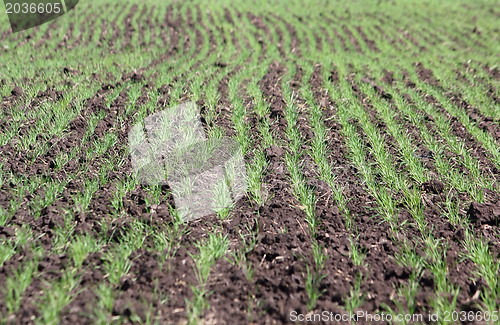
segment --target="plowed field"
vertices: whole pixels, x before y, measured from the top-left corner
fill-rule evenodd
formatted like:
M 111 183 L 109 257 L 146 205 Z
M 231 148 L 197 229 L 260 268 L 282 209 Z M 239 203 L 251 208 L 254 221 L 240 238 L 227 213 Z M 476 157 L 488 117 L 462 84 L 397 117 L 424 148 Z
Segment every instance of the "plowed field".
M 269 1 L 210 1 L 101 1 L 82 1 L 67 14 L 44 25 L 13 34 L 3 11 L 0 23 L 0 324 L 284 324 L 288 323 L 411 324 L 444 323 L 484 324 L 499 323 L 500 289 L 500 38 L 500 9 L 495 1 Z M 133 174 L 127 137 L 132 126 L 151 114 L 190 100 L 197 103 L 207 137 L 232 137 L 243 149 L 248 177 L 248 192 L 228 210 L 188 222 L 180 221 L 169 185 L 142 186 Z

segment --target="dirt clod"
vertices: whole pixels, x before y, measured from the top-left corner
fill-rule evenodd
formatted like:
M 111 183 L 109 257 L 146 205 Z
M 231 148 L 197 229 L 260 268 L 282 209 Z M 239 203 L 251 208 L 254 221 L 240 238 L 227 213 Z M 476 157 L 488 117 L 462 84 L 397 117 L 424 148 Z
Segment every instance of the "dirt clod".
M 80 72 L 78 70 L 72 69 L 68 67 L 64 67 L 63 69 L 63 73 L 67 75 L 70 75 L 75 76 L 80 74 Z
M 467 211 L 467 215 L 471 221 L 477 223 L 475 224 L 483 225 L 487 224 L 488 225 L 496 226 L 500 225 L 500 202 L 494 203 L 482 203 L 472 202 L 469 207 Z
M 11 94 L 12 96 L 19 97 L 23 95 L 24 93 L 23 89 L 21 87 L 17 86 L 12 89 Z
M 131 81 L 135 83 L 143 82 L 141 81 L 145 80 L 145 77 L 140 73 L 136 72 L 133 72 L 125 74 L 122 77 L 122 81 Z
M 441 181 L 435 180 L 431 180 L 422 184 L 422 190 L 430 194 L 439 194 L 443 193 L 445 187 L 443 183 Z

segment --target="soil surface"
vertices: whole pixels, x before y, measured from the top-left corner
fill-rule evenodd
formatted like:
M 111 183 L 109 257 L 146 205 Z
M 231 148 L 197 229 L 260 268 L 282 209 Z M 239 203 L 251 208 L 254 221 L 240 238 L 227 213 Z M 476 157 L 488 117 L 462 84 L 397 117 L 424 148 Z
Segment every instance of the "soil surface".
M 402 193 L 391 193 L 398 202 L 398 222 L 409 225 L 397 234 L 378 215 L 376 199 L 369 191 L 352 159 L 338 116 L 339 101 L 345 98 L 332 99 L 324 83 L 341 84 L 339 73 L 334 67 L 324 74 L 322 64 L 307 56 L 303 43 L 314 44 L 315 51 L 348 51 L 375 56 L 384 51 L 380 41 L 403 49 L 407 45 L 426 53 L 432 44 L 409 30 L 398 30 L 398 36 L 386 34 L 383 17 L 370 29 L 326 16 L 322 28 L 306 35 L 302 17 L 281 18 L 276 12 L 262 15 L 224 8 L 219 14 L 207 11 L 208 21 L 197 23 L 203 8 L 193 7 L 181 13 L 177 3 L 166 8 L 165 16 L 152 18 L 155 6 L 133 5 L 94 26 L 96 12 L 86 12 L 81 26 L 71 23 L 60 39 L 48 31 L 31 40 L 36 30 L 17 37 L 2 32 L 0 40 L 11 37 L 19 46 L 52 47 L 59 53 L 91 45 L 106 53 L 120 55 L 137 48 L 145 52 L 162 43 L 162 51 L 155 58 L 122 72 L 119 68 L 90 74 L 82 64 L 60 66 L 61 81 L 45 80 L 42 73 L 16 80 L 0 79 L 0 89 L 7 89 L 1 100 L 0 134 L 15 134 L 0 147 L 0 167 L 9 180 L 0 182 L 0 208 L 15 211 L 0 229 L 0 243 L 14 242 L 22 229 L 30 228 L 32 242 L 20 247 L 0 265 L 0 288 L 32 260 L 38 260 L 31 280 L 19 299 L 19 310 L 9 315 L 4 291 L 0 296 L 0 312 L 7 324 L 32 324 L 43 317 L 40 296 L 75 265 L 66 248 L 56 241 L 64 232 L 69 240 L 83 235 L 106 242 L 99 251 L 88 254 L 75 272 L 78 278 L 69 301 L 59 308 L 60 324 L 94 324 L 99 285 L 109 285 L 115 297 L 108 311 L 108 322 L 141 323 L 153 314 L 159 324 L 185 324 L 189 317 L 187 302 L 193 299 L 193 289 L 198 283 L 193 256 L 200 252 L 194 244 L 213 230 L 229 238 L 229 252 L 212 266 L 206 288 L 207 308 L 200 314 L 200 324 L 290 324 L 290 314 L 308 314 L 307 269 L 314 264 L 313 242 L 306 220 L 306 213 L 295 196 L 285 158 L 290 152 L 282 80 L 289 72 L 285 63 L 289 59 L 297 68 L 289 83 L 299 109 L 297 126 L 304 155 L 299 164 L 309 187 L 317 197 L 315 212 L 319 222 L 315 240 L 327 257 L 318 285 L 321 294 L 311 311 L 345 314 L 353 297 L 362 301 L 351 311 L 387 312 L 407 303 L 397 292 L 410 283 L 414 270 L 395 261 L 404 244 L 419 257 L 427 259 L 422 235 L 403 203 Z M 253 112 L 255 100 L 245 89 L 252 75 L 243 81 L 238 90 L 252 142 L 245 160 L 251 165 L 255 150 L 264 149 L 267 168 L 262 179 L 266 200 L 260 207 L 247 196 L 237 202 L 226 220 L 212 215 L 180 225 L 168 248 L 159 249 L 157 237 L 145 230 L 142 245 L 129 254 L 130 270 L 114 284 L 106 270 L 109 257 L 137 226 L 137 222 L 167 234 L 178 225 L 170 209 L 175 203 L 168 185 L 159 186 L 160 202 L 152 204 L 151 189 L 140 184 L 121 198 L 121 212 L 117 214 L 112 204 L 120 182 L 130 176 L 132 168 L 128 151 L 128 134 L 142 108 L 149 115 L 157 108 L 189 100 L 194 77 L 204 72 L 203 91 L 213 77 L 218 92 L 216 116 L 208 126 L 209 100 L 205 94 L 197 98 L 206 131 L 219 126 L 226 136 L 236 137 L 232 119 L 235 100 L 231 96 L 231 79 L 243 71 L 250 58 L 237 64 L 219 59 L 218 41 L 234 44 L 236 59 L 243 50 L 260 48 L 259 63 L 275 50 L 283 61 L 273 60 L 256 85 L 270 111 L 265 118 L 277 144 L 265 147 L 259 129 L 264 119 Z M 348 66 L 347 81 L 354 96 L 382 135 L 397 172 L 406 175 L 398 145 L 360 85 L 368 84 L 382 102 L 395 110 L 394 118 L 418 147 L 413 155 L 431 175 L 429 181 L 409 185 L 421 192 L 424 219 L 431 226 L 430 234 L 446 246 L 447 278 L 459 290 L 455 307 L 461 311 L 480 311 L 480 294 L 487 286 L 485 279 L 477 275 L 477 266 L 463 255 L 465 230 L 443 215 L 452 195 L 459 203 L 459 216 L 472 226 L 472 233 L 486 242 L 496 263 L 500 257 L 500 197 L 498 191 L 483 188 L 484 200 L 480 203 L 450 187 L 437 172 L 436 154 L 453 161 L 455 170 L 468 177 L 470 172 L 449 149 L 438 153 L 427 148 L 417 127 L 397 110 L 396 93 L 416 109 L 416 103 L 403 91 L 394 91 L 398 85 L 414 90 L 450 122 L 450 131 L 479 163 L 483 176 L 499 181 L 500 171 L 486 148 L 435 98 L 418 87 L 408 70 L 385 69 L 377 78 Z M 312 60 L 314 68 L 309 83 L 327 130 L 327 159 L 334 168 L 337 183 L 343 186 L 346 204 L 355 221 L 355 231 L 350 229 L 327 184 L 319 179 L 315 162 L 309 154 L 315 136 L 309 122 L 311 117 L 301 91 L 304 73 L 299 61 Z M 447 89 L 428 67 L 415 58 L 412 68 L 421 81 L 441 91 L 451 104 L 463 109 L 480 129 L 500 143 L 500 122 L 487 115 L 454 89 Z M 37 120 L 14 115 L 17 110 L 28 116 L 45 105 L 63 103 L 77 110 L 60 135 L 35 134 L 35 143 L 22 150 L 21 138 L 30 134 Z M 427 268 L 419 277 L 413 312 L 427 316 L 434 307 L 436 295 L 436 279 Z M 33 203 L 47 195 L 44 185 L 19 194 L 20 183 L 32 179 L 63 183 L 63 188 L 53 201 L 37 211 Z M 475 81 L 487 90 L 486 99 L 498 104 L 498 81 L 500 74 L 497 66 L 477 65 L 483 77 Z M 100 182 L 86 210 L 73 213 L 77 194 L 85 192 L 87 179 L 101 179 L 102 174 L 106 180 Z M 66 102 L 66 92 L 85 80 L 93 90 L 89 95 Z M 115 143 L 98 156 L 94 145 L 111 133 L 117 134 Z M 438 141 L 444 142 L 431 116 L 421 112 L 425 126 Z M 255 236 L 255 244 L 242 254 L 244 262 L 236 261 L 231 253 L 240 251 L 249 237 Z M 471 85 L 468 69 L 454 68 L 459 81 Z M 203 25 L 220 19 L 231 26 L 231 32 Z M 354 244 L 364 256 L 364 264 L 356 265 L 351 257 Z M 370 141 L 359 122 L 352 121 L 366 147 Z M 244 32 L 237 22 L 244 17 L 254 29 Z M 217 58 L 207 68 L 203 60 L 215 53 Z M 169 75 L 175 64 L 189 68 Z M 67 162 L 59 168 L 58 158 L 69 153 Z M 31 86 L 43 83 L 47 86 L 33 93 Z M 369 164 L 376 164 L 372 152 L 365 155 Z M 44 251 L 41 258 L 33 245 L 39 245 Z M 450 293 L 439 293 L 451 301 Z M 338 27 L 329 30 L 335 19 Z M 363 319 L 358 324 L 371 324 Z

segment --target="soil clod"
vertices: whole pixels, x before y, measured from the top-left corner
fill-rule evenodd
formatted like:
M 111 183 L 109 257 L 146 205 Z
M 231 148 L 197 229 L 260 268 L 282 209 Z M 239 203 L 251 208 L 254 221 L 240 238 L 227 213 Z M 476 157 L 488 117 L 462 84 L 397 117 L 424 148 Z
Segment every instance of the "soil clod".
M 500 226 L 500 202 L 494 203 L 482 203 L 472 202 L 469 207 L 467 211 L 467 215 L 470 221 L 475 223 L 479 225 L 483 225 Z

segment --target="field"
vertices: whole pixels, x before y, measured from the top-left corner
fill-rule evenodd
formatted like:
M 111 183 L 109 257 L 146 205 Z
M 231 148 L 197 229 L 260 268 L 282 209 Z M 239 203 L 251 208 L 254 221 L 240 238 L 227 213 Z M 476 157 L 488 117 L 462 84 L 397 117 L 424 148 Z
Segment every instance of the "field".
M 479 324 L 500 323 L 500 80 L 500 11 L 495 1 L 408 0 L 306 1 L 210 1 L 82 1 L 66 15 L 34 29 L 12 33 L 1 5 L 0 27 L 0 324 L 285 324 L 315 318 L 314 323 L 326 323 L 325 310 L 331 323 L 381 324 L 446 323 Z M 204 130 L 209 138 L 232 137 L 242 146 L 249 185 L 245 196 L 227 209 L 193 221 L 181 222 L 169 185 L 141 186 L 132 170 L 128 141 L 130 128 L 149 115 L 191 100 L 200 108 Z

